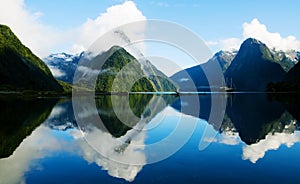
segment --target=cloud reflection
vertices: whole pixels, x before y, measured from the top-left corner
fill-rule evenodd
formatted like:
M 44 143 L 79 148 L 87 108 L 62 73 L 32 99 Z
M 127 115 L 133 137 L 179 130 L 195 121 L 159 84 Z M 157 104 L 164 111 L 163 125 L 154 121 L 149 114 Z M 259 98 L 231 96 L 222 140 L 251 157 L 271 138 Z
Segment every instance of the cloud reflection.
M 79 130 L 75 129 L 70 132 L 73 136 L 76 141 L 77 145 L 80 149 L 81 155 L 84 159 L 90 163 L 95 163 L 99 166 L 104 170 L 107 170 L 109 175 L 119 178 L 122 178 L 128 181 L 133 181 L 142 168 L 146 163 L 146 157 L 144 151 L 141 149 L 136 149 L 136 145 L 142 145 L 139 147 L 144 148 L 145 132 L 136 133 L 134 129 L 130 130 L 127 134 L 119 138 L 115 138 L 110 134 L 99 129 L 97 129 L 91 133 L 85 134 L 85 136 L 89 136 L 89 140 L 101 140 L 100 144 L 96 144 L 101 147 L 101 151 L 106 153 L 99 153 L 87 143 L 82 134 Z M 120 139 L 130 140 L 130 142 L 121 144 Z M 106 157 L 102 155 L 109 155 L 109 158 Z M 134 137 L 129 137 L 134 134 Z M 120 163 L 121 160 L 124 163 Z M 140 164 L 134 164 L 138 162 Z M 99 148 L 96 149 L 99 150 Z
M 34 160 L 40 159 L 45 157 L 49 152 L 49 151 L 53 151 L 62 149 L 67 146 L 62 142 L 54 137 L 49 128 L 42 125 L 35 130 L 30 136 L 26 138 L 10 157 L 2 159 L 0 159 L 0 183 L 5 183 L 9 184 L 14 183 L 25 183 L 24 174 L 31 169 Z
M 258 143 L 246 146 L 243 149 L 243 159 L 245 160 L 249 160 L 253 163 L 255 163 L 260 159 L 264 157 L 267 151 L 280 149 L 279 148 L 280 146 L 285 145 L 290 148 L 292 146 L 296 143 L 300 141 L 300 132 L 296 130 L 296 132 L 291 134 L 287 133 L 276 133 L 272 135 L 272 134 L 267 135 L 266 138 L 258 142 Z

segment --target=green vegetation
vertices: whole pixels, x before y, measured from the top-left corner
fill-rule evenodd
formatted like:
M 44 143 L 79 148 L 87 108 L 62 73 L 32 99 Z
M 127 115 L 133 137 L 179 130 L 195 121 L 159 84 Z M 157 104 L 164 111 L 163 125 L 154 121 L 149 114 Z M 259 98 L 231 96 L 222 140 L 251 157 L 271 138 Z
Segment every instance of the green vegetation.
M 153 91 L 153 88 L 150 83 L 147 79 L 143 77 L 143 72 L 141 68 L 141 64 L 131 55 L 123 48 L 119 48 L 109 57 L 102 67 L 102 70 L 98 77 L 96 87 L 96 91 L 101 92 L 129 92 L 130 90 L 131 84 L 135 84 L 133 87 L 134 90 L 143 91 Z M 121 75 L 119 76 L 122 77 L 115 80 L 117 75 Z M 134 80 L 142 78 L 136 82 L 136 85 Z M 124 67 L 130 63 L 129 67 Z M 112 89 L 112 86 L 114 82 L 114 89 Z M 111 48 L 114 49 L 116 48 Z
M 71 94 L 72 90 L 72 86 L 61 81 L 56 81 L 45 63 L 36 56 L 25 46 L 21 42 L 7 26 L 0 25 L 0 91 L 16 91 L 31 95 L 35 93 L 42 95 L 48 95 Z M 158 72 L 163 77 L 146 77 L 142 69 L 142 65 L 131 55 L 124 49 L 115 45 L 107 52 L 112 54 L 107 60 L 102 67 L 102 70 L 98 77 L 95 91 L 102 93 L 115 92 L 120 92 L 141 91 L 145 92 L 156 91 L 175 91 L 176 89 L 173 83 L 153 66 L 150 62 L 148 63 L 151 74 L 156 75 Z M 88 86 L 74 88 L 86 91 Z M 117 75 L 121 72 L 120 80 L 115 80 Z M 114 88 L 112 89 L 113 82 L 115 82 Z M 129 65 L 130 63 L 130 67 L 124 67 Z M 98 56 L 94 59 L 97 60 Z
M 163 74 L 159 71 L 152 65 L 148 61 L 147 66 L 147 71 L 152 74 L 150 77 L 147 77 L 142 69 L 142 65 L 131 55 L 123 48 L 117 46 L 113 46 L 108 52 L 114 52 L 106 61 L 102 67 L 102 69 L 97 79 L 96 90 L 98 92 L 135 92 L 143 92 L 166 91 L 176 91 L 175 85 Z M 95 60 L 99 59 L 96 56 Z
M 26 90 L 35 91 L 58 91 L 62 92 L 63 90 L 59 84 L 54 78 L 46 64 L 42 61 L 36 56 L 25 46 L 19 40 L 10 29 L 9 27 L 0 24 L 0 90 L 11 91 L 22 91 Z

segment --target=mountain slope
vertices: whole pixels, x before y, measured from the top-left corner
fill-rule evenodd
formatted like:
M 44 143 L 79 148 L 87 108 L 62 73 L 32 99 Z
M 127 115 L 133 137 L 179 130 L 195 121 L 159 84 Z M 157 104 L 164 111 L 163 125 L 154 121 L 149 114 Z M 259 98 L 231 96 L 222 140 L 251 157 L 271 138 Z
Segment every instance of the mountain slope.
M 83 58 L 81 64 L 78 68 L 78 75 L 75 81 L 80 81 L 80 83 L 85 85 L 84 87 L 92 88 L 92 85 L 89 84 L 96 71 L 98 75 L 96 83 L 96 92 L 125 92 L 136 91 L 143 92 L 166 91 L 176 91 L 176 87 L 171 80 L 151 64 L 150 61 L 146 61 L 146 65 L 143 65 L 135 58 L 123 48 L 118 46 L 114 46 L 107 51 L 98 55 L 92 59 Z M 147 71 L 147 74 L 143 71 Z M 114 87 L 111 85 L 115 84 Z M 120 76 L 117 78 L 115 77 Z
M 300 63 L 298 62 L 284 77 L 282 81 L 275 83 L 269 83 L 267 89 L 268 91 L 275 92 L 291 92 L 300 91 Z
M 223 72 L 225 72 L 230 65 L 235 56 L 237 52 L 238 51 L 219 51 L 208 61 L 206 63 L 183 70 L 176 73 L 172 76 L 171 75 L 171 79 L 179 85 L 181 91 L 187 91 L 192 90 L 194 85 L 199 91 L 207 90 L 207 86 L 209 86 L 208 81 L 204 72 L 208 72 L 215 73 L 216 69 L 215 66 L 220 66 Z M 221 76 L 216 76 L 215 80 L 220 82 L 220 77 L 223 77 Z M 216 84 L 219 82 L 215 82 Z
M 300 82 L 300 64 L 299 62 L 285 75 L 284 80 L 285 81 L 296 82 Z
M 273 82 L 280 81 L 286 73 L 280 65 L 280 61 L 269 49 L 266 45 L 259 41 L 253 38 L 249 38 L 243 42 L 239 51 L 235 58 L 230 65 L 227 70 L 225 74 L 226 78 L 232 79 L 233 83 L 235 89 L 239 91 L 265 91 L 268 83 Z
M 277 51 L 274 49 L 271 50 L 271 51 L 274 55 L 276 59 L 275 58 L 275 62 L 279 62 L 277 63 L 280 64 L 283 69 L 287 72 L 292 68 L 293 68 L 298 61 L 298 56 L 296 51 L 292 51 L 294 50 L 283 52 L 285 51 Z
M 26 47 L 20 41 L 14 34 L 8 26 L 0 25 L 0 90 L 22 90 L 45 91 L 62 91 L 62 88 L 52 75 L 49 69 L 46 64 L 45 64 Z

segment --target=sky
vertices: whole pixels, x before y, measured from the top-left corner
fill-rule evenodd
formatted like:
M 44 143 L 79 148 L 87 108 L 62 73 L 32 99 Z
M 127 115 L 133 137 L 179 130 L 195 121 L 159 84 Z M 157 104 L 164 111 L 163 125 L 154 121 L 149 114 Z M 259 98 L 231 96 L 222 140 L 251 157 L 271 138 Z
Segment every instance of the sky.
M 298 23 L 298 13 L 300 1 L 296 0 L 278 0 L 274 1 L 264 0 L 240 1 L 236 0 L 209 0 L 211 1 L 197 0 L 182 1 L 176 0 L 160 0 L 156 1 L 136 0 L 131 1 L 117 0 L 54 0 L 50 1 L 40 0 L 0 0 L 0 24 L 7 24 L 21 40 L 26 45 L 36 54 L 42 58 L 52 53 L 64 52 L 71 53 L 78 53 L 86 49 L 102 34 L 113 28 L 132 21 L 152 19 L 170 21 L 183 26 L 199 36 L 214 53 L 222 49 L 238 49 L 243 40 L 249 37 L 254 37 L 264 42 L 269 46 L 278 50 L 300 50 L 300 27 Z M 193 65 L 192 63 L 180 61 L 179 66 L 188 66 Z M 179 60 L 185 60 L 182 56 Z

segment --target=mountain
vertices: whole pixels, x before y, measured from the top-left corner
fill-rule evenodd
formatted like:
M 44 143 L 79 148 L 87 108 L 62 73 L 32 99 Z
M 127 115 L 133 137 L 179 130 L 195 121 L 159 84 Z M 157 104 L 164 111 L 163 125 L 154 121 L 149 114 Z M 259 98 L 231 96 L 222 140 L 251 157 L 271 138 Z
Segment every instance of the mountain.
M 4 25 L 0 25 L 0 90 L 14 90 L 21 91 L 19 90 L 42 91 L 62 91 L 63 89 L 53 76 L 50 71 L 46 64 L 31 52 L 30 49 L 23 45 L 19 39 L 15 35 L 10 28 Z
M 77 66 L 81 58 L 83 57 L 84 53 L 83 51 L 82 53 L 75 55 L 74 55 L 63 53 L 52 54 L 42 60 L 48 65 L 52 73 L 57 80 L 60 80 L 70 84 L 74 83 L 73 82 L 73 80 L 74 74 L 77 68 Z
M 192 90 L 194 85 L 197 89 L 202 91 L 207 89 L 206 85 L 207 86 L 209 86 L 208 81 L 204 72 L 210 73 L 214 75 L 216 75 L 216 67 L 220 66 L 222 70 L 223 74 L 225 72 L 230 65 L 235 56 L 236 56 L 237 52 L 236 50 L 229 51 L 223 50 L 225 51 L 220 51 L 218 52 L 209 60 L 206 63 L 199 65 L 180 71 L 176 73 L 172 76 L 171 77 L 172 80 L 179 85 L 181 91 L 187 91 Z M 215 76 L 215 80 L 219 80 L 220 82 L 220 77 L 223 77 L 221 76 Z
M 115 46 L 111 48 L 108 52 L 114 52 L 107 60 L 102 67 L 102 71 L 98 78 L 96 90 L 102 92 L 107 92 L 112 91 L 112 81 L 116 82 L 117 91 L 146 91 L 144 92 L 151 91 L 176 91 L 176 87 L 168 78 L 168 77 L 163 74 L 150 63 L 150 61 L 146 61 L 147 65 L 143 67 L 141 63 L 130 54 L 123 48 Z M 129 72 L 130 74 L 126 73 L 125 77 L 120 80 L 114 81 L 117 74 L 122 70 L 124 66 L 129 65 L 131 66 L 124 70 L 129 70 L 124 72 Z M 141 78 L 136 82 L 135 82 L 133 86 L 129 85 L 133 82 L 133 79 Z
M 218 52 L 207 62 L 212 62 L 214 60 L 218 61 L 218 63 L 219 63 L 221 67 L 223 72 L 225 73 L 227 69 L 230 65 L 233 60 L 237 54 L 239 52 L 236 50 L 222 50 Z
M 146 60 L 141 63 L 134 57 L 123 48 L 118 46 L 112 46 L 109 50 L 91 58 L 87 53 L 87 57 L 82 58 L 80 65 L 78 68 L 78 74 L 75 81 L 81 81 L 77 84 L 90 89 L 94 87 L 90 83 L 96 74 L 97 75 L 96 88 L 96 92 L 124 92 L 137 91 L 141 92 L 170 91 L 176 91 L 176 87 L 174 83 L 165 75 L 154 66 L 152 65 L 150 61 Z M 115 84 L 113 89 L 113 83 Z M 117 78 L 115 77 L 120 76 Z
M 290 51 L 286 51 L 284 52 L 287 58 L 288 57 L 294 64 L 298 63 L 298 62 L 300 58 L 300 52 L 298 51 L 292 50 L 288 50 Z
M 266 135 L 273 132 L 282 132 L 282 130 L 289 121 L 278 121 L 282 116 L 286 110 L 283 104 L 279 102 L 269 100 L 265 94 L 255 94 L 247 93 L 245 94 L 235 94 L 230 96 L 231 100 L 229 100 L 226 109 L 226 113 L 232 123 L 236 129 L 242 141 L 249 145 L 258 142 L 262 139 L 265 139 Z
M 275 83 L 269 83 L 267 87 L 267 90 L 273 92 L 291 92 L 300 91 L 300 63 L 298 62 L 284 77 L 282 81 Z
M 233 83 L 235 89 L 239 91 L 265 91 L 268 83 L 273 82 L 277 82 L 281 80 L 286 73 L 279 63 L 281 63 L 281 61 L 264 43 L 252 38 L 248 38 L 250 39 L 245 40 L 241 46 L 239 51 L 229 67 L 225 73 L 226 78 L 232 79 Z
M 281 51 L 278 51 L 274 49 L 271 50 L 271 51 L 274 55 L 276 59 L 275 58 L 275 62 L 279 62 L 277 63 L 280 64 L 283 69 L 287 72 L 292 68 L 293 68 L 298 61 L 299 55 L 298 55 L 299 53 L 293 50 L 287 51 L 286 52 L 279 50 Z
M 283 80 L 289 82 L 300 82 L 300 63 L 297 63 L 285 76 Z

